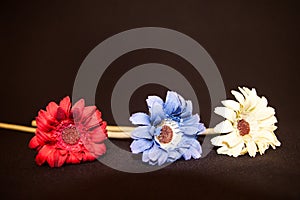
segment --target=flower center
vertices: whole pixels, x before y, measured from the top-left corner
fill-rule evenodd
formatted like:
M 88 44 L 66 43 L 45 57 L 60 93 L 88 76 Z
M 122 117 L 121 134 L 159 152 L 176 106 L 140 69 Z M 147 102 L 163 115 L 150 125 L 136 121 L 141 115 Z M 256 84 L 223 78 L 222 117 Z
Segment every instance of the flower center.
M 62 132 L 62 138 L 65 143 L 72 145 L 76 144 L 79 140 L 80 138 L 80 134 L 75 127 L 69 127 L 65 128 Z
M 169 126 L 166 125 L 162 126 L 162 128 L 160 134 L 157 138 L 158 138 L 159 142 L 165 144 L 171 142 L 173 136 L 173 132 L 171 128 Z
M 250 130 L 250 126 L 248 122 L 246 120 L 242 119 L 243 120 L 239 120 L 237 126 L 238 129 L 241 136 L 243 136 L 249 134 Z

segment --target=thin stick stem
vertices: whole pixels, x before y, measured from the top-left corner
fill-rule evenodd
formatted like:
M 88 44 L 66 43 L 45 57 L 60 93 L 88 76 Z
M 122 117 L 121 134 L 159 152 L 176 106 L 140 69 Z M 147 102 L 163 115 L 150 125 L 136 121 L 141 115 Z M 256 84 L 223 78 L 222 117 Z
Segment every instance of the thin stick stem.
M 19 125 L 11 124 L 4 123 L 0 123 L 0 128 L 15 130 L 20 131 L 32 133 L 35 133 L 36 128 Z
M 0 128 L 14 130 L 25 132 L 31 133 L 35 133 L 36 128 L 32 127 L 30 127 L 19 125 L 4 123 L 0 123 Z M 122 139 L 131 138 L 130 136 L 130 132 L 112 131 L 108 131 L 108 137 L 111 138 L 115 138 Z
M 116 138 L 121 139 L 132 138 L 130 137 L 132 130 L 134 130 L 134 127 L 122 126 L 107 126 L 108 133 L 108 137 L 111 138 Z M 19 125 L 4 123 L 0 123 L 0 128 L 8 129 L 26 132 L 33 133 L 35 133 L 36 128 Z M 213 128 L 208 128 L 200 135 L 213 135 L 218 133 L 215 133 Z M 32 122 L 33 127 L 34 126 L 36 126 L 36 122 L 34 119 Z
M 114 132 L 131 132 L 133 131 L 135 127 L 123 126 L 113 126 L 107 125 L 106 129 L 109 131 Z M 35 127 L 37 126 L 36 124 L 36 120 L 32 120 L 31 125 Z

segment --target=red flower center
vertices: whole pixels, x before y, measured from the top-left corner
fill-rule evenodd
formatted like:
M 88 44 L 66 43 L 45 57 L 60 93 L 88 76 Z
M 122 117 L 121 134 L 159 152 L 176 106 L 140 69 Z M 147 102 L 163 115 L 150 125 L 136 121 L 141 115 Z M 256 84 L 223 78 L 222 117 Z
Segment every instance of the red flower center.
M 172 130 L 169 126 L 165 125 L 164 125 L 161 130 L 160 135 L 156 138 L 158 138 L 159 142 L 164 143 L 169 143 L 172 139 L 173 135 L 173 131 Z
M 80 134 L 75 127 L 68 127 L 64 129 L 63 128 L 62 134 L 62 138 L 65 143 L 72 145 L 76 144 L 79 140 L 80 138 Z
M 241 120 L 239 120 L 238 123 L 237 127 L 241 136 L 243 136 L 249 134 L 250 130 L 250 126 L 248 122 L 243 119 Z

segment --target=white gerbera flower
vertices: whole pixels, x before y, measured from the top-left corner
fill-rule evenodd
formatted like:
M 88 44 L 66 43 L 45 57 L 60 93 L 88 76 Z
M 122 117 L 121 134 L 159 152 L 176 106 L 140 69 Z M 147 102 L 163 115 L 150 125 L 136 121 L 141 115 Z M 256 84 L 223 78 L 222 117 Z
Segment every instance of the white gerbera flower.
M 229 134 L 214 137 L 211 141 L 214 146 L 222 146 L 217 150 L 218 154 L 225 154 L 236 157 L 244 154 L 248 152 L 251 157 L 255 157 L 257 151 L 262 155 L 269 146 L 270 144 L 274 149 L 281 144 L 280 143 L 273 132 L 278 128 L 274 125 L 277 121 L 275 114 L 275 110 L 271 107 L 267 106 L 268 103 L 266 97 L 258 97 L 255 89 L 250 90 L 245 87 L 239 88 L 240 92 L 234 91 L 230 91 L 238 101 L 230 100 L 221 101 L 225 107 L 215 107 L 215 113 L 224 117 L 226 120 L 218 124 L 213 130 L 217 133 L 227 133 Z

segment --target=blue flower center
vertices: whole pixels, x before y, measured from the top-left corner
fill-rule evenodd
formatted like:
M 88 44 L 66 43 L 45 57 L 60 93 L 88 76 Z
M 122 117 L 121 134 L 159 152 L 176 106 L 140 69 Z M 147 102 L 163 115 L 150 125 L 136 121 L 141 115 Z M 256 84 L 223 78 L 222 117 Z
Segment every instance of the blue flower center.
M 161 129 L 160 135 L 157 138 L 159 142 L 165 144 L 171 142 L 171 141 L 173 137 L 173 133 L 172 129 L 168 126 L 167 125 L 163 125 Z

